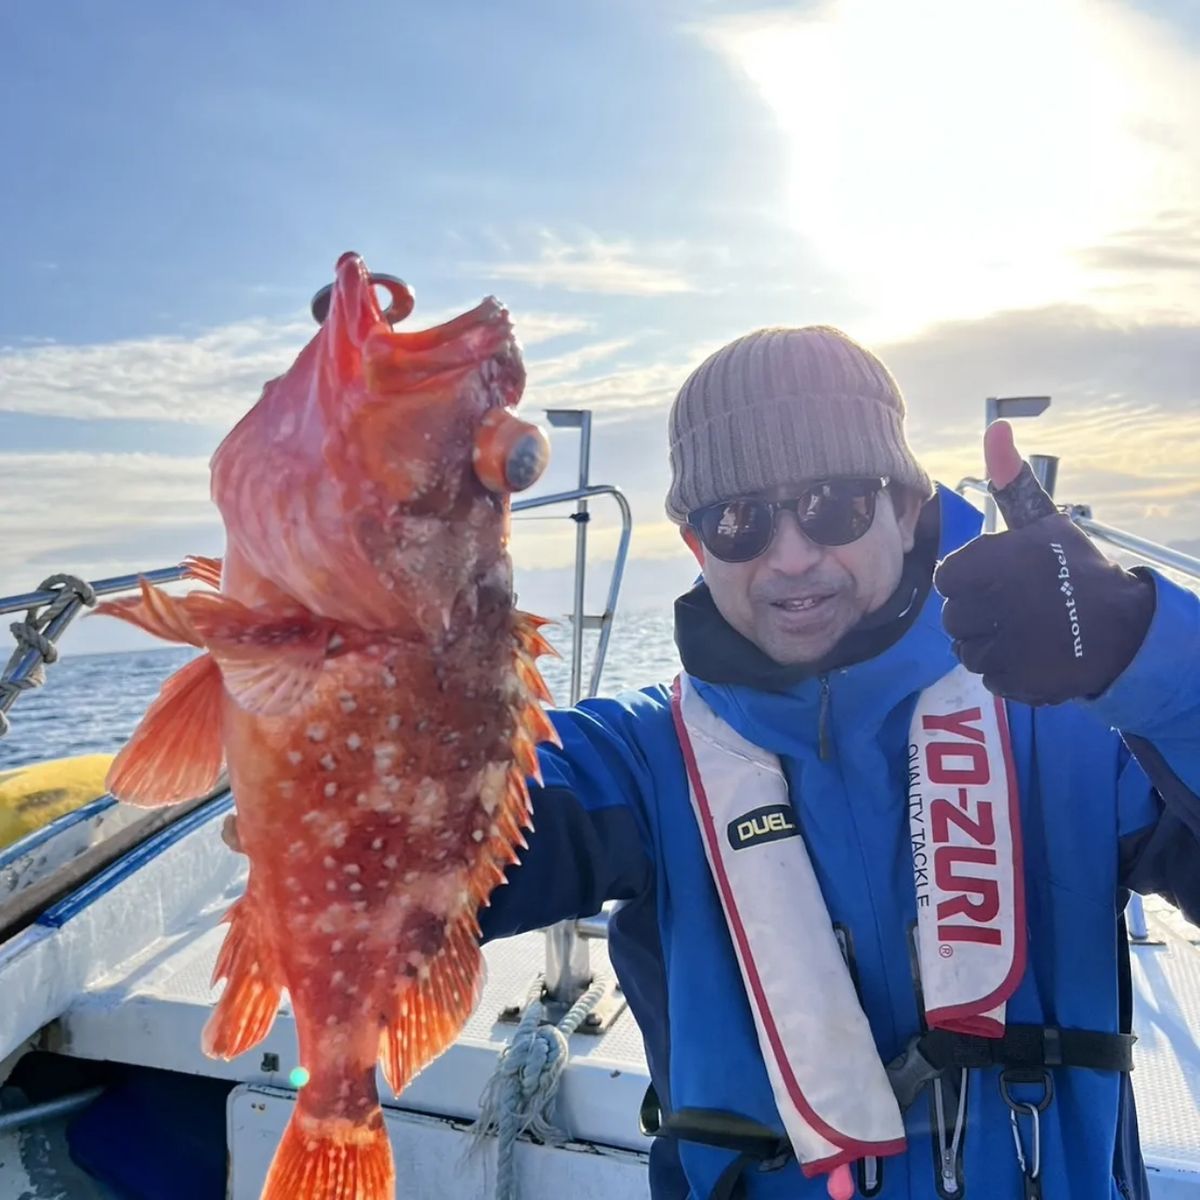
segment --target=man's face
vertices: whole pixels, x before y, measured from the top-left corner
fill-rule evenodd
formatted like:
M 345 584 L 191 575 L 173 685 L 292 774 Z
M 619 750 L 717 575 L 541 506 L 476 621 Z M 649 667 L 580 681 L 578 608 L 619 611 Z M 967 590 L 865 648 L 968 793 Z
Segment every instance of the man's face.
M 692 528 L 685 526 L 682 535 L 699 562 L 715 604 L 727 623 L 779 664 L 792 665 L 816 661 L 828 653 L 841 638 L 865 616 L 882 606 L 899 584 L 904 555 L 912 548 L 920 505 L 908 500 L 903 511 L 897 512 L 892 491 L 884 489 L 877 497 L 874 520 L 864 536 L 843 546 L 822 547 L 804 535 L 794 513 L 781 510 L 776 517 L 775 535 L 761 556 L 744 563 L 724 562 L 707 551 Z M 765 499 L 779 499 L 802 492 L 802 485 L 762 494 Z

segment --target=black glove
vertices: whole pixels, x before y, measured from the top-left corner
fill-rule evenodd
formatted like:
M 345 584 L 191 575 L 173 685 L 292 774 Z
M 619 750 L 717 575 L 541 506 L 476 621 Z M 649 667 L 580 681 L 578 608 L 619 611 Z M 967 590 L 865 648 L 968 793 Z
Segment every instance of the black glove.
M 934 585 L 946 600 L 941 618 L 959 659 L 968 670 L 982 675 L 985 687 L 993 693 L 1032 706 L 1100 696 L 1126 668 L 1143 642 L 1156 606 L 1153 581 L 1110 562 L 1069 518 L 1058 511 L 1025 462 L 1006 487 L 988 487 L 1009 527 L 1007 532 L 983 535 L 947 557 L 934 573 Z M 1008 448 L 1016 460 L 1008 431 Z

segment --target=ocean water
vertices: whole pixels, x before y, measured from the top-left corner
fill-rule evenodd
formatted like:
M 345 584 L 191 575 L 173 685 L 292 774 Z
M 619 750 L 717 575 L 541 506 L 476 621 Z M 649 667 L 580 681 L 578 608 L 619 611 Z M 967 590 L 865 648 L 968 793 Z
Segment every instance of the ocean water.
M 66 657 L 48 668 L 45 686 L 25 693 L 10 712 L 11 732 L 0 740 L 0 771 L 31 763 L 78 754 L 116 752 L 129 737 L 166 678 L 196 654 L 191 648 L 165 648 L 145 651 Z M 672 635 L 671 605 L 659 610 L 617 612 L 599 689 L 601 696 L 670 680 L 679 667 Z M 567 623 L 546 628 L 550 641 L 560 649 L 563 659 L 543 658 L 539 664 L 558 705 L 569 700 L 570 631 Z M 591 631 L 585 637 L 583 688 L 586 693 L 596 638 Z M 0 644 L 0 664 L 6 661 L 10 648 Z

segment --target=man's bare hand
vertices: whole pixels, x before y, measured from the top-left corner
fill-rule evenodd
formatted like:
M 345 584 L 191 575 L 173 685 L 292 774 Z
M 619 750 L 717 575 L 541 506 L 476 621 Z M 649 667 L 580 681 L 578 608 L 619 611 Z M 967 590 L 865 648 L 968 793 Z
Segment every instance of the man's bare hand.
M 238 833 L 237 818 L 235 813 L 230 813 L 224 820 L 221 831 L 222 838 L 229 847 L 236 852 L 241 853 L 245 852 Z

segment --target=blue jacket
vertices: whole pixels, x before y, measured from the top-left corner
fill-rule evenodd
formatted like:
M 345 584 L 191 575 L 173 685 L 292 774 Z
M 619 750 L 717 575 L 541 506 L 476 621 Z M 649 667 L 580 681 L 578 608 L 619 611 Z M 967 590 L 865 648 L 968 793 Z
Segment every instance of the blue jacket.
M 655 687 L 552 714 L 564 746 L 541 751 L 544 786 L 534 790 L 535 831 L 528 850 L 484 915 L 485 938 L 509 934 L 596 912 L 609 899 L 624 900 L 610 927 L 610 953 L 644 1037 L 652 1077 L 664 1111 L 693 1107 L 736 1112 L 782 1132 L 735 958 L 692 812 L 666 687 Z M 1166 895 L 1195 919 L 1200 906 L 1200 599 L 1156 576 L 1157 610 L 1141 651 L 1108 693 L 1092 703 L 1035 709 L 1009 704 L 1024 835 L 1029 963 L 1021 986 L 1008 1005 L 1008 1022 L 1117 1032 L 1128 1019 L 1127 950 L 1118 922 L 1129 890 Z M 940 619 L 941 599 L 932 591 L 906 634 L 876 657 L 777 693 L 697 682 L 708 704 L 743 735 L 779 756 L 831 918 L 848 933 L 863 1006 L 884 1063 L 898 1055 L 921 1026 L 907 942 L 916 914 L 906 811 L 906 738 L 917 693 L 955 665 Z M 1047 1199 L 1125 1200 L 1146 1195 L 1128 1075 L 1060 1068 L 1051 1105 L 1041 1117 L 1042 1175 Z M 1024 1193 L 995 1067 L 972 1070 L 961 1161 L 969 1200 L 1009 1200 Z M 655 1200 L 705 1200 L 733 1153 L 695 1143 L 656 1138 L 650 1161 Z M 928 1091 L 907 1111 L 908 1153 L 884 1160 L 881 1200 L 931 1200 L 938 1196 Z M 805 1180 L 793 1159 L 780 1169 L 745 1176 L 747 1200 L 825 1196 L 824 1179 Z M 940 558 L 979 533 L 974 507 L 942 490 Z M 1140 735 L 1153 744 L 1152 781 L 1114 729 Z M 827 690 L 825 758 L 817 743 L 823 683 Z

